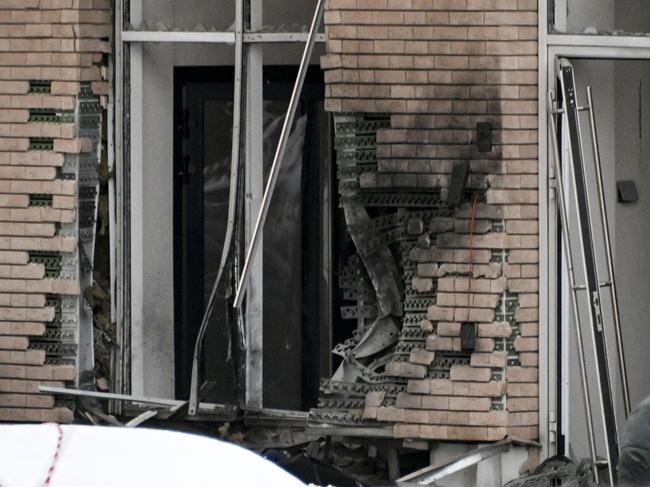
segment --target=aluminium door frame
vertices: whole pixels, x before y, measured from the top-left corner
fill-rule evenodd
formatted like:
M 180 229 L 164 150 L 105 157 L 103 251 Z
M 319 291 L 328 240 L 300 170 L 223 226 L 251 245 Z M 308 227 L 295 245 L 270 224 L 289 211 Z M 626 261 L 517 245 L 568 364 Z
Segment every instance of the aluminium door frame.
M 559 258 L 558 245 L 557 205 L 555 190 L 555 178 L 550 140 L 551 136 L 547 111 L 547 92 L 555 86 L 557 61 L 561 58 L 576 59 L 621 60 L 650 60 L 650 37 L 549 34 L 548 29 L 548 6 L 546 0 L 539 0 L 538 23 L 539 38 L 538 59 L 539 78 L 538 91 L 538 142 L 539 232 L 539 260 L 540 264 L 539 303 L 539 322 L 546 325 L 539 328 L 539 414 L 541 458 L 548 458 L 557 452 L 557 429 L 558 415 L 562 414 L 562 407 L 558 402 L 557 391 L 559 372 L 557 367 L 558 349 L 557 309 L 562 304 L 557 301 L 557 283 L 562 276 L 558 273 Z

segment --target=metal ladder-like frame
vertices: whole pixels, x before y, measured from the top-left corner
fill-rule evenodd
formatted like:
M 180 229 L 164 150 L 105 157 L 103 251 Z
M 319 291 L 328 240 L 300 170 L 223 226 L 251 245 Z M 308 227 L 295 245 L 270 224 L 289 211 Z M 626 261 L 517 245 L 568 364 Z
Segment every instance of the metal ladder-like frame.
M 626 419 L 630 411 L 629 391 L 623 346 L 616 286 L 603 185 L 602 169 L 600 160 L 591 87 L 587 87 L 587 106 L 579 106 L 576 93 L 574 69 L 567 60 L 560 60 L 558 73 L 563 103 L 561 109 L 553 92 L 548 94 L 548 106 L 552 145 L 555 162 L 555 175 L 559 210 L 572 303 L 575 330 L 578 343 L 578 352 L 588 436 L 594 479 L 599 484 L 597 468 L 596 448 L 582 332 L 578 291 L 586 291 L 589 308 L 588 319 L 591 326 L 596 370 L 598 378 L 598 390 L 607 450 L 608 473 L 610 485 L 615 485 L 620 450 L 619 438 L 605 335 L 606 328 L 613 325 L 615 333 L 624 407 Z M 584 161 L 579 116 L 580 111 L 588 111 L 592 143 L 600 222 L 603 233 L 608 280 L 600 280 L 600 271 L 594 245 L 594 230 L 587 179 L 588 169 Z M 564 190 L 556 117 L 561 115 L 567 132 L 573 198 L 578 212 L 576 225 L 569 226 L 567 199 Z M 569 234 L 574 230 L 578 232 L 584 284 L 577 284 Z M 609 288 L 612 316 L 604 318 L 601 293 L 602 288 Z

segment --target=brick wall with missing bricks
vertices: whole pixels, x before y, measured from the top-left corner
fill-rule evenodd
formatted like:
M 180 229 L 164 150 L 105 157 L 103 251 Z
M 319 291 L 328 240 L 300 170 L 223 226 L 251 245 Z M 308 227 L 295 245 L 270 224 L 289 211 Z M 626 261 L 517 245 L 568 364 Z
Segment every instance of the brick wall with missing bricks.
M 454 165 L 469 160 L 468 195 L 449 217 L 434 218 L 415 231 L 426 237 L 409 255 L 418 269 L 410 284 L 412 292 L 435 293 L 435 302 L 419 325 L 427 335 L 425 343 L 412 349 L 406 360 L 394 360 L 386 365 L 385 374 L 408 384 L 391 402 L 381 388 L 366 395 L 364 418 L 394 425 L 394 436 L 407 439 L 498 440 L 509 434 L 531 439 L 538 439 L 538 312 L 537 69 L 537 4 L 535 0 L 329 0 L 325 13 L 327 52 L 321 59 L 326 81 L 326 109 L 332 113 L 389 113 L 391 126 L 377 131 L 377 171 L 359 175 L 361 188 L 396 188 L 414 192 L 439 188 L 444 201 Z M 461 326 L 473 327 L 477 334 L 469 363 L 451 365 L 446 378 L 431 378 L 430 368 L 437 354 L 461 350 Z M 493 148 L 484 153 L 477 146 L 478 122 L 490 122 Z
M 39 385 L 64 386 L 67 382 L 76 380 L 77 324 L 71 316 L 79 315 L 80 274 L 80 241 L 79 188 L 87 184 L 83 171 L 92 171 L 92 160 L 96 161 L 101 129 L 96 122 L 101 115 L 87 113 L 105 108 L 108 89 L 105 55 L 110 51 L 109 41 L 112 19 L 110 0 L 2 0 L 0 7 L 0 421 L 72 421 L 72 412 L 52 396 L 38 394 Z M 92 219 L 92 190 L 88 205 L 86 218 Z

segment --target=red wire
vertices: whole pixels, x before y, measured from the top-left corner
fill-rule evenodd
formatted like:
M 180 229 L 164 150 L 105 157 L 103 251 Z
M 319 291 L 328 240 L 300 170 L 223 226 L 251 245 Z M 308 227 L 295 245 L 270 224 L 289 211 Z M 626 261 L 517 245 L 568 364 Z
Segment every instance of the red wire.
M 49 423 L 57 428 L 57 433 L 58 433 L 56 446 L 52 461 L 47 473 L 47 476 L 43 484 L 45 486 L 51 485 L 52 478 L 59 456 L 61 448 L 63 435 L 63 431 L 60 425 L 56 423 Z
M 477 212 L 478 196 L 474 196 L 472 203 L 470 224 L 469 233 L 469 271 L 468 294 L 468 306 L 469 304 L 469 292 L 471 292 L 471 287 L 473 276 L 473 240 L 475 228 L 476 212 Z

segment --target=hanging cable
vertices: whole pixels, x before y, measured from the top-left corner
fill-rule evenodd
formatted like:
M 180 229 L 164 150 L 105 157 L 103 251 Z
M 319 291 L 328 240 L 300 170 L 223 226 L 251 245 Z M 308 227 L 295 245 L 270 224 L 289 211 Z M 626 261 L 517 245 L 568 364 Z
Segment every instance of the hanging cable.
M 468 253 L 469 269 L 468 292 L 468 308 L 471 307 L 470 299 L 472 287 L 473 273 L 473 241 L 475 229 L 475 225 L 478 201 L 478 195 L 474 195 L 471 205 L 470 219 L 469 234 L 469 246 Z

